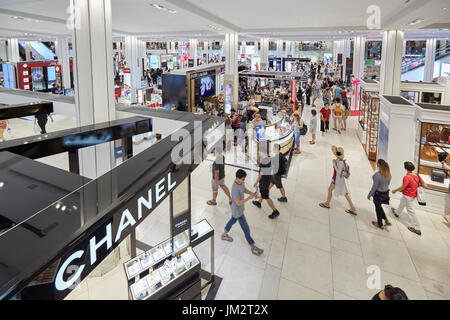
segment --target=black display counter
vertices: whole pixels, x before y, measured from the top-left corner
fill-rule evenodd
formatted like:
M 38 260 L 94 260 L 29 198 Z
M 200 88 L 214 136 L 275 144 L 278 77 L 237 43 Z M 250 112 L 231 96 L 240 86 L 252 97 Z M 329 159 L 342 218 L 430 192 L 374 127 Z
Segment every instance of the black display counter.
M 36 191 L 36 177 L 23 175 L 21 185 L 11 191 L 18 195 L 7 199 L 2 197 L 2 209 L 5 202 L 10 206 L 22 201 L 22 210 L 30 212 L 30 216 L 7 231 L 0 235 L 0 299 L 10 299 L 19 294 L 22 299 L 62 299 L 71 292 L 73 283 L 83 280 L 110 253 L 170 194 L 174 187 L 186 179 L 199 164 L 193 163 L 174 163 L 171 156 L 172 150 L 185 141 L 171 141 L 171 135 L 163 140 L 129 159 L 105 174 L 89 182 L 78 180 L 70 174 L 49 166 L 41 165 L 52 184 L 52 178 L 64 179 L 64 175 L 72 177 L 66 181 L 67 185 L 65 191 L 47 200 L 52 203 L 41 210 L 31 201 Z M 146 111 L 147 115 L 166 118 L 175 117 L 179 120 L 187 122 L 184 135 L 193 134 L 195 128 L 201 128 L 203 134 L 223 123 L 223 118 L 200 116 L 183 112 L 167 113 Z M 0 159 L 6 160 L 1 164 L 5 171 L 14 168 L 14 158 L 9 152 L 0 152 Z M 41 171 L 33 163 L 23 160 L 23 164 L 32 174 Z M 190 151 L 202 146 L 202 141 L 190 140 Z M 27 225 L 42 227 L 45 232 L 38 234 L 28 229 Z M 78 267 L 77 271 L 70 276 L 65 272 L 69 265 Z M 133 217 L 135 223 L 124 226 L 124 217 Z M 40 281 L 46 285 L 35 287 L 27 287 L 31 283 L 35 283 Z M 40 143 L 46 144 L 46 141 L 34 142 L 38 151 Z M 41 279 L 43 273 L 48 273 L 45 281 Z M 49 139 L 59 134 L 57 133 L 48 134 Z M 1 187 L 5 190 L 10 187 L 8 183 Z M 146 205 L 142 205 L 142 199 L 146 199 Z M 66 211 L 61 210 L 65 205 Z
M 0 120 L 4 120 L 23 117 L 27 116 L 31 116 L 39 114 L 48 114 L 53 112 L 53 103 L 44 101 L 36 101 L 36 102 L 20 104 L 8 105 L 0 105 Z

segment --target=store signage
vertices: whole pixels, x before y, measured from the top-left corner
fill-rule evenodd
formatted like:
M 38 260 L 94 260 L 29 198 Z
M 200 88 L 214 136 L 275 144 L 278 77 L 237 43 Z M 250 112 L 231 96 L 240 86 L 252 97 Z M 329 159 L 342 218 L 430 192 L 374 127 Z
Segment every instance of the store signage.
M 190 79 L 194 79 L 204 77 L 210 75 L 214 75 L 216 74 L 216 70 L 214 68 L 213 70 L 205 71 L 204 72 L 192 73 L 190 75 Z
M 63 259 L 56 274 L 54 285 L 57 291 L 64 291 L 70 289 L 81 280 L 94 268 L 144 219 L 165 199 L 180 181 L 175 181 L 171 172 L 167 172 L 163 177 L 158 179 L 156 183 L 151 185 L 136 197 L 129 202 L 118 211 L 114 213 L 113 217 L 108 220 L 95 230 L 88 240 L 84 241 Z M 77 271 L 68 275 L 69 269 Z M 178 179 L 186 177 L 178 175 Z

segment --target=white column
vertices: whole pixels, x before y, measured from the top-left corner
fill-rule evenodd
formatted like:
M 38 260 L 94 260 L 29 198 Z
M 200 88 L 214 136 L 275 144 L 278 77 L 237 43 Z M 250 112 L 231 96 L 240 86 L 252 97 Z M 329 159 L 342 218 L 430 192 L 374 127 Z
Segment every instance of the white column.
M 73 29 L 72 43 L 74 63 L 75 99 L 77 114 L 77 126 L 81 126 L 110 121 L 115 119 L 114 83 L 111 14 L 111 0 L 98 1 L 94 0 L 71 0 L 71 9 L 74 15 L 77 28 Z M 95 178 L 111 170 L 114 164 L 114 147 L 112 142 L 79 150 L 80 164 L 80 174 L 90 178 Z
M 19 50 L 18 39 L 16 38 L 12 38 L 8 39 L 8 44 L 7 48 L 8 60 L 10 62 L 18 62 L 22 59 L 20 59 Z
M 277 40 L 277 57 L 283 57 L 283 41 L 281 40 Z
M 402 58 L 403 52 L 404 34 L 402 31 L 394 30 L 383 32 L 382 53 L 381 69 L 380 76 L 380 93 L 386 95 L 400 95 L 401 70 Z
M 32 59 L 32 53 L 31 42 L 29 41 L 25 41 L 25 47 L 26 61 L 31 61 Z
M 0 59 L 4 61 L 7 61 L 8 59 L 8 55 L 7 50 L 6 41 L 0 41 Z
M 354 42 L 353 63 L 353 74 L 355 78 L 362 78 L 364 75 L 365 53 L 365 45 L 366 39 L 363 37 L 355 37 Z
M 247 55 L 246 54 L 246 43 L 247 42 L 243 41 L 241 47 L 241 54 Z
M 260 70 L 268 70 L 268 56 L 269 42 L 269 38 L 262 38 L 260 42 L 261 44 L 261 48 L 260 55 L 261 65 Z
M 224 80 L 225 84 L 232 84 L 233 100 L 233 107 L 236 111 L 238 99 L 238 93 L 239 89 L 238 84 L 238 34 L 230 33 L 225 35 L 225 39 L 223 48 L 225 56 L 225 75 Z
M 56 55 L 58 58 L 58 62 L 61 66 L 62 76 L 62 86 L 66 89 L 71 88 L 70 71 L 69 48 L 68 43 L 68 39 L 62 36 L 57 38 L 56 45 Z
M 197 66 L 197 43 L 198 45 L 197 39 L 191 39 L 189 42 L 190 48 L 189 52 L 190 56 L 190 59 L 194 59 L 194 66 Z
M 427 82 L 431 82 L 433 79 L 434 73 L 434 69 L 436 50 L 436 39 L 427 39 L 426 46 L 425 64 L 424 71 L 424 81 Z
M 138 40 L 136 36 L 127 35 L 125 38 L 125 56 L 126 64 L 127 68 L 130 68 L 131 88 L 131 103 L 136 103 L 137 101 L 136 91 L 140 86 L 140 74 L 139 69 L 140 71 L 139 56 L 140 58 L 139 49 L 139 44 Z

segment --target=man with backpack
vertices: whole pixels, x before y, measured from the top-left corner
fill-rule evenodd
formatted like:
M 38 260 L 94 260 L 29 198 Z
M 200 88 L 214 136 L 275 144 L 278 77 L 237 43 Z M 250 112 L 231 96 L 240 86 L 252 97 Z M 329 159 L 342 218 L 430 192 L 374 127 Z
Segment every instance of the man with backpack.
M 284 176 L 287 172 L 288 166 L 288 162 L 286 157 L 281 153 L 280 152 L 280 146 L 279 144 L 275 144 L 273 150 L 275 154 L 274 158 L 278 157 L 279 164 L 278 167 L 278 171 L 272 176 L 272 180 L 269 189 L 271 189 L 274 185 L 279 189 L 282 196 L 282 197 L 276 199 L 280 202 L 287 202 L 287 198 L 286 195 L 285 190 L 282 184 L 282 176 Z

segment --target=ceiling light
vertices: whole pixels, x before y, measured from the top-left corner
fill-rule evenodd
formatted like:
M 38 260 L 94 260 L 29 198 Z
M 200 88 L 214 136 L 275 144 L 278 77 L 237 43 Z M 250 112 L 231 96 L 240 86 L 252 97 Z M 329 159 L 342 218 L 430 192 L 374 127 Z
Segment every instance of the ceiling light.
M 409 23 L 407 24 L 410 25 L 415 25 L 420 23 L 424 21 L 424 20 L 423 18 L 419 18 L 417 19 L 416 19 L 412 21 Z
M 0 188 L 4 188 L 2 187 L 6 184 L 4 182 L 0 182 Z
M 443 7 L 442 10 L 445 11 L 447 10 L 447 7 Z
M 153 6 L 153 7 L 163 11 L 168 12 L 173 14 L 176 13 L 176 10 L 173 10 L 158 4 L 156 4 L 152 3 L 148 5 L 152 6 Z

